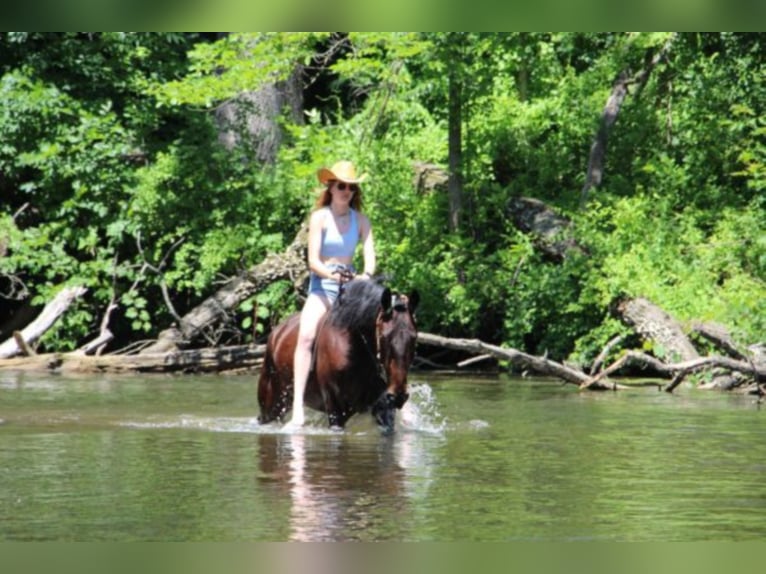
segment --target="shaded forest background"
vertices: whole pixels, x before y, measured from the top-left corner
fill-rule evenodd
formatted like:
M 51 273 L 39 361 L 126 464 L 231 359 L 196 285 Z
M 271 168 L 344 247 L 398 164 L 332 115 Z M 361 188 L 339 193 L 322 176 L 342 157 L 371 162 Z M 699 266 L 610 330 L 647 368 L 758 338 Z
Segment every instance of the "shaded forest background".
M 420 290 L 419 328 L 447 336 L 472 337 L 587 367 L 612 340 L 611 355 L 636 346 L 635 333 L 614 312 L 623 300 L 646 297 L 686 325 L 698 320 L 721 325 L 739 341 L 751 343 L 766 339 L 766 150 L 764 34 L 700 33 L 473 33 L 381 34 L 361 33 L 283 34 L 15 33 L 0 34 L 0 342 L 28 323 L 63 287 L 84 286 L 87 290 L 37 344 L 40 351 L 76 349 L 110 329 L 109 351 L 152 340 L 224 283 L 291 244 L 314 202 L 317 168 L 348 157 L 371 175 L 364 187 L 364 207 L 375 229 L 380 268 L 397 288 Z M 275 282 L 247 299 L 199 338 L 199 346 L 262 342 L 272 326 L 300 305 L 301 277 Z M 645 342 L 645 351 L 665 359 L 666 350 Z

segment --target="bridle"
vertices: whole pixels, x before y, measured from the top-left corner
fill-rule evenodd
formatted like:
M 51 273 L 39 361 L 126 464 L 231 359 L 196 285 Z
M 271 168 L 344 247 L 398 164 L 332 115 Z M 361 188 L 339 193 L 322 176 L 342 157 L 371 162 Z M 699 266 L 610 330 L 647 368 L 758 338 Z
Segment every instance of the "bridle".
M 375 334 L 375 353 L 371 348 L 366 338 L 362 336 L 366 347 L 375 365 L 379 377 L 388 389 L 390 382 L 389 377 L 384 365 L 382 354 L 382 344 L 383 336 L 382 334 L 383 322 L 376 319 Z M 397 294 L 392 294 L 392 303 L 390 308 L 381 312 L 384 318 L 388 315 L 393 316 L 394 312 L 404 313 L 408 311 L 408 299 Z M 407 400 L 408 396 L 406 392 L 400 391 L 395 395 L 387 393 L 387 401 L 391 407 L 401 408 Z

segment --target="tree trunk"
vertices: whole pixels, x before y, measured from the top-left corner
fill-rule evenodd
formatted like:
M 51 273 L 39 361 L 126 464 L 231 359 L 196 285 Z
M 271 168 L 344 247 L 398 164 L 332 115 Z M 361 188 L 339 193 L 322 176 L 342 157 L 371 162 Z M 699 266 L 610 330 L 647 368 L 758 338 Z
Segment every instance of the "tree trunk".
M 259 264 L 253 267 L 245 273 L 230 280 L 217 292 L 181 318 L 180 325 L 175 325 L 161 332 L 156 342 L 142 351 L 141 354 L 160 353 L 175 350 L 187 346 L 207 328 L 221 321 L 245 299 L 277 280 L 290 279 L 296 282 L 307 273 L 306 254 L 308 227 L 304 223 L 290 246 L 281 254 L 270 254 Z
M 614 83 L 610 95 L 603 110 L 596 137 L 591 145 L 585 182 L 581 192 L 581 205 L 585 204 L 590 189 L 599 186 L 602 181 L 609 132 L 616 120 L 627 93 L 627 85 L 630 79 L 625 71 L 621 71 Z
M 629 70 L 624 70 L 619 73 L 613 84 L 612 89 L 601 116 L 598 129 L 590 150 L 585 182 L 581 191 L 580 207 L 583 207 L 587 201 L 588 195 L 591 189 L 600 185 L 602 181 L 606 156 L 609 133 L 616 121 L 631 84 L 639 85 L 639 91 L 645 85 L 653 69 L 667 54 L 675 38 L 675 33 L 656 54 L 647 53 L 644 68 L 631 77 Z
M 461 219 L 463 187 L 462 174 L 462 79 L 459 75 L 459 62 L 450 67 L 449 78 L 448 131 L 448 151 L 449 173 L 448 186 L 449 208 L 449 229 L 454 232 L 459 228 Z
M 628 365 L 632 365 L 651 369 L 663 377 L 672 377 L 671 383 L 665 387 L 666 391 L 670 392 L 683 380 L 685 376 L 691 373 L 718 368 L 731 372 L 741 373 L 759 379 L 766 379 L 766 365 L 757 365 L 751 362 L 740 361 L 727 357 L 716 356 L 698 357 L 694 359 L 670 363 L 666 363 L 656 358 L 637 351 L 628 351 L 605 370 L 590 379 L 587 383 L 596 382 Z
M 275 161 L 282 139 L 282 130 L 279 124 L 279 118 L 286 108 L 290 113 L 290 118 L 293 123 L 299 124 L 303 122 L 300 70 L 296 71 L 288 80 L 266 86 L 255 92 L 246 92 L 218 107 L 215 114 L 219 130 L 219 142 L 227 149 L 231 150 L 245 141 L 252 147 L 253 154 L 258 163 L 271 164 Z
M 751 360 L 751 354 L 746 349 L 742 349 L 740 345 L 735 341 L 724 326 L 714 323 L 696 322 L 692 324 L 692 331 L 707 340 L 733 358 L 741 360 Z
M 663 310 L 644 298 L 624 300 L 617 305 L 617 312 L 625 323 L 632 327 L 645 339 L 652 342 L 654 355 L 658 356 L 666 364 L 676 365 L 686 363 L 696 365 L 696 361 L 703 360 L 690 340 L 683 331 L 679 323 Z M 702 367 L 724 366 L 728 372 L 715 372 L 706 387 L 728 390 L 743 383 L 739 378 L 731 375 L 731 371 L 756 373 L 758 368 L 744 371 L 727 367 L 714 357 L 715 361 L 704 362 Z M 682 381 L 687 373 L 701 370 L 696 367 L 684 372 L 682 367 L 674 367 L 669 370 L 674 374 L 681 373 L 670 390 Z M 657 364 L 644 361 L 644 366 L 653 366 Z M 667 367 L 659 373 L 668 373 Z

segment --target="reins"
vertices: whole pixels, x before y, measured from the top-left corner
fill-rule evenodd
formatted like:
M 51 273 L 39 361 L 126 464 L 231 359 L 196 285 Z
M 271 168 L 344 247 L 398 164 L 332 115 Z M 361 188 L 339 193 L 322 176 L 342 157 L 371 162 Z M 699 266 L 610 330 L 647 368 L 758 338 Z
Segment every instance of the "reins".
M 380 348 L 381 335 L 380 331 L 381 327 L 376 317 L 375 334 L 375 339 L 374 350 L 370 344 L 366 335 L 360 331 L 357 331 L 363 342 L 364 346 L 377 370 L 379 378 L 383 381 L 386 386 L 389 384 L 388 375 L 383 365 Z

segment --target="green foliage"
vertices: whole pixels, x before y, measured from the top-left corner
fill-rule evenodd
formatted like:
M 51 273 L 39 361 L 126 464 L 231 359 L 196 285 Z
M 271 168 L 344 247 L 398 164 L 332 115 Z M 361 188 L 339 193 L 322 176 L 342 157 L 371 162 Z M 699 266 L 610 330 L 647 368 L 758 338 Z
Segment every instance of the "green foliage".
M 419 327 L 448 335 L 476 337 L 587 364 L 614 335 L 628 333 L 608 311 L 617 296 L 646 296 L 682 320 L 716 320 L 747 342 L 766 337 L 766 144 L 763 34 L 527 33 L 260 33 L 256 34 L 4 33 L 0 35 L 0 248 L 0 292 L 10 303 L 0 322 L 23 303 L 12 299 L 14 290 L 40 306 L 65 284 L 84 284 L 90 291 L 43 340 L 45 347 L 71 349 L 95 334 L 110 300 L 119 305 L 109 325 L 121 342 L 154 336 L 172 320 L 160 287 L 166 287 L 177 311 L 183 315 L 218 287 L 218 282 L 288 244 L 314 204 L 317 168 L 348 157 L 371 175 L 363 187 L 364 209 L 372 218 L 381 270 L 398 290 L 420 289 Z M 215 109 L 243 93 L 289 79 L 301 78 L 310 105 L 299 122 L 289 112 L 280 118 L 283 139 L 274 164 L 258 165 L 251 145 L 219 146 Z M 449 232 L 446 188 L 420 190 L 413 180 L 414 162 L 447 166 L 448 76 L 461 80 L 463 115 L 463 225 L 457 232 Z M 541 257 L 532 237 L 517 230 L 510 221 L 509 200 L 517 195 L 538 198 L 574 220 L 574 237 L 586 250 L 556 263 Z M 632 85 L 609 136 L 603 184 L 583 211 L 577 211 L 590 148 L 614 80 L 621 71 L 634 74 L 669 41 L 671 47 L 642 86 Z M 244 303 L 235 315 L 240 340 L 262 339 L 273 324 L 298 307 L 291 283 L 278 283 Z
M 328 34 L 312 33 L 230 33 L 211 43 L 203 42 L 195 44 L 188 54 L 190 62 L 188 72 L 183 79 L 147 84 L 147 92 L 155 97 L 159 106 L 176 106 L 184 104 L 204 108 L 209 108 L 221 102 L 235 97 L 243 92 L 257 90 L 268 84 L 284 80 L 292 73 L 297 63 L 308 63 L 313 56 L 315 44 L 325 38 Z
M 242 302 L 238 308 L 239 318 L 239 325 L 246 335 L 245 340 L 251 342 L 258 339 L 264 340 L 273 327 L 288 316 L 298 310 L 296 305 L 295 298 L 291 296 L 293 289 L 291 284 L 286 281 L 281 281 L 270 284 L 262 291 Z
M 757 193 L 762 197 L 766 190 L 766 120 L 752 108 L 739 104 L 735 104 L 731 106 L 732 119 L 725 122 L 736 141 L 736 161 L 740 169 L 733 171 L 731 175 L 745 179 L 747 188 Z
M 758 340 L 766 331 L 764 302 L 766 298 L 766 284 L 763 273 L 763 257 L 757 246 L 763 244 L 766 215 L 761 207 L 754 205 L 744 210 L 728 209 L 719 214 L 712 232 L 706 233 L 703 225 L 707 218 L 692 209 L 678 214 L 668 210 L 669 198 L 638 195 L 633 198 L 621 198 L 612 205 L 593 208 L 578 223 L 582 236 L 591 238 L 592 261 L 588 273 L 593 279 L 583 293 L 582 300 L 604 308 L 620 296 L 645 296 L 682 321 L 689 321 L 694 319 L 716 321 L 729 326 L 745 340 Z

